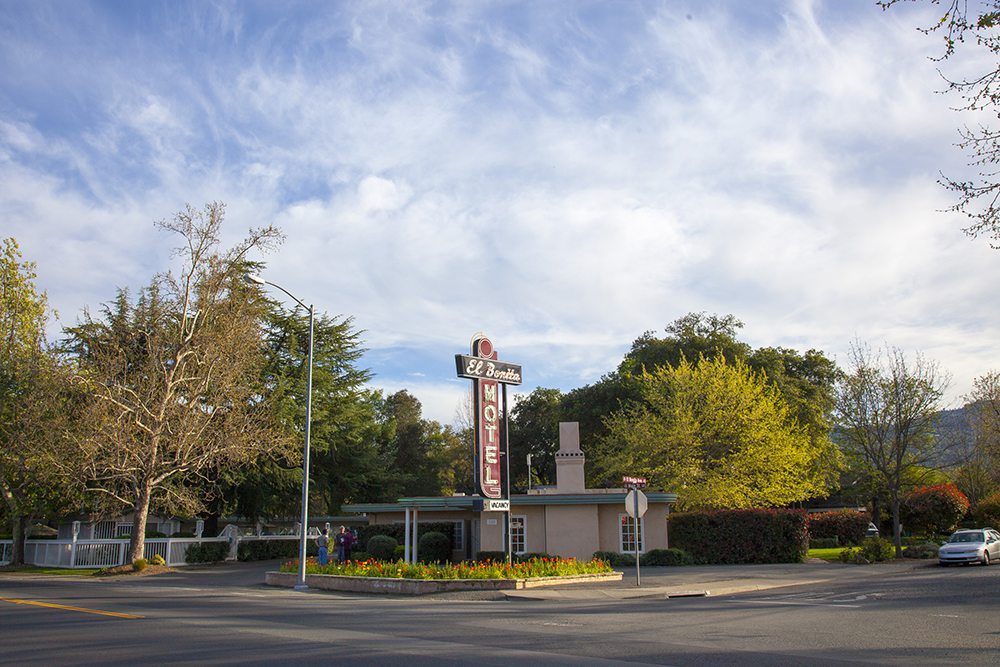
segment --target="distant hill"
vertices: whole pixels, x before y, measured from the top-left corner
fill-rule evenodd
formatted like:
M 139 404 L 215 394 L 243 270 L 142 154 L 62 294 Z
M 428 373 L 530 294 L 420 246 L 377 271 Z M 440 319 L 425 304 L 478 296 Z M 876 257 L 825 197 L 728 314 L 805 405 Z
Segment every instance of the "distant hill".
M 938 457 L 935 462 L 938 466 L 950 467 L 960 465 L 968 459 L 972 452 L 974 441 L 974 433 L 969 421 L 968 411 L 964 408 L 951 409 L 939 412 L 938 440 L 939 450 Z

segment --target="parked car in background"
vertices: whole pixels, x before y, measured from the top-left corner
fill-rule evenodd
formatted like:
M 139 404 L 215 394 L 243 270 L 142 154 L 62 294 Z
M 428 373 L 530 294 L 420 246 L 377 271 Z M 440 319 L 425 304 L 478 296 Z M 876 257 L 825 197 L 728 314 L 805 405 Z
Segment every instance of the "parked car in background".
M 879 531 L 873 522 L 869 522 L 865 537 L 867 538 L 872 537 L 879 537 Z
M 938 553 L 939 565 L 978 563 L 988 566 L 995 561 L 1000 561 L 1000 532 L 991 528 L 973 529 L 965 529 L 954 532 L 947 541 L 940 548 Z

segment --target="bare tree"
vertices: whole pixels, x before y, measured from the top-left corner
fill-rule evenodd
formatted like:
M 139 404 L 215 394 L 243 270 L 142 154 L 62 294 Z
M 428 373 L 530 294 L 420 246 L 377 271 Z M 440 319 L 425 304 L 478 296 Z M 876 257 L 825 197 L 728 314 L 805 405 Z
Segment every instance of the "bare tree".
M 969 415 L 974 436 L 974 455 L 987 467 L 991 479 L 1000 479 L 1000 371 L 991 371 L 975 380 L 973 392 L 967 397 L 966 409 Z
M 145 526 L 151 506 L 188 516 L 204 507 L 197 480 L 209 478 L 222 468 L 243 465 L 260 455 L 289 444 L 287 436 L 273 432 L 257 386 L 263 355 L 261 319 L 265 304 L 259 292 L 242 281 L 250 248 L 267 248 L 280 241 L 280 233 L 273 226 L 251 231 L 249 238 L 226 252 L 219 251 L 224 206 L 213 202 L 200 211 L 189 206 L 168 222 L 158 222 L 157 226 L 182 238 L 183 244 L 176 252 L 181 265 L 177 273 L 158 274 L 133 302 L 123 290 L 114 303 L 103 307 L 103 319 L 95 320 L 85 313 L 83 323 L 71 331 L 70 343 L 79 360 L 82 380 L 95 398 L 89 418 L 93 431 L 86 440 L 84 456 L 90 491 L 132 510 L 134 518 L 129 553 L 130 563 L 143 556 Z
M 980 52 L 968 54 L 985 64 L 974 75 L 952 78 L 939 68 L 947 92 L 956 95 L 962 100 L 955 110 L 972 114 L 976 122 L 960 127 L 958 147 L 967 151 L 975 176 L 966 180 L 942 175 L 939 182 L 958 196 L 958 201 L 949 210 L 965 214 L 973 221 L 964 231 L 972 237 L 983 235 L 990 237 L 993 248 L 1000 248 L 1000 180 L 997 167 L 1000 162 L 1000 129 L 990 123 L 1000 117 L 1000 63 L 997 58 L 1000 53 L 1000 0 L 921 0 L 927 4 L 941 6 L 940 20 L 920 31 L 941 37 L 943 42 L 941 55 L 933 59 L 941 63 L 956 58 L 959 50 L 968 51 L 974 48 Z M 903 0 L 880 0 L 877 4 L 886 9 L 894 5 L 902 4 Z
M 921 468 L 930 466 L 936 459 L 936 424 L 942 398 L 950 379 L 936 364 L 917 355 L 911 362 L 900 349 L 886 346 L 883 350 L 872 351 L 867 345 L 856 342 L 851 347 L 849 356 L 851 367 L 839 386 L 835 413 L 840 437 L 845 451 L 860 464 L 873 492 L 887 499 L 892 513 L 894 539 L 897 557 L 902 554 L 899 516 L 900 502 L 908 479 Z

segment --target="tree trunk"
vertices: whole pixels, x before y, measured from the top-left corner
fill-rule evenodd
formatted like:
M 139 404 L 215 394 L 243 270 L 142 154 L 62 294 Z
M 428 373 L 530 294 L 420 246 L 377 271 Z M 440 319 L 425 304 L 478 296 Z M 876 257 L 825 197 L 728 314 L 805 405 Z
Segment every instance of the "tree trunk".
M 146 524 L 148 516 L 151 497 L 151 482 L 143 480 L 134 510 L 133 524 L 127 563 L 133 563 L 137 560 L 144 557 L 144 545 Z
M 881 504 L 877 496 L 873 496 L 869 501 L 870 512 L 871 516 L 871 522 L 875 524 L 876 528 L 880 531 L 880 535 L 884 534 L 881 518 Z
M 25 565 L 25 550 L 26 528 L 28 521 L 28 517 L 21 514 L 17 514 L 11 518 L 12 532 L 12 551 L 10 565 L 15 566 L 21 566 Z
M 900 501 L 894 497 L 891 502 L 892 517 L 893 523 L 893 540 L 896 552 L 896 558 L 902 558 L 901 532 L 900 515 Z

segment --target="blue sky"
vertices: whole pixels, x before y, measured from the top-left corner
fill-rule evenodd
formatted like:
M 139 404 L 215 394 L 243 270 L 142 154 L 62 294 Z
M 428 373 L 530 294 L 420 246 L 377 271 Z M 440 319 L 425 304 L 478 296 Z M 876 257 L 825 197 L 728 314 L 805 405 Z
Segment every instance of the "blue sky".
M 843 364 L 851 340 L 890 344 L 937 361 L 954 376 L 948 399 L 958 405 L 976 377 L 1000 365 L 999 252 L 962 235 L 963 218 L 942 211 L 953 201 L 935 179 L 967 174 L 955 128 L 973 120 L 952 112 L 933 61 L 940 43 L 914 29 L 934 22 L 933 10 L 908 4 L 884 13 L 872 1 L 450 2 L 0 1 L 0 235 L 17 238 L 64 325 L 167 266 L 171 241 L 151 225 L 190 204 L 225 201 L 229 242 L 253 226 L 274 222 L 288 235 L 285 245 L 267 257 L 266 277 L 330 314 L 351 315 L 364 334 L 375 385 L 388 391 L 407 388 L 423 402 L 426 417 L 453 422 L 469 384 L 455 377 L 453 354 L 466 351 L 473 333 L 487 332 L 504 360 L 523 364 L 526 385 L 574 389 L 613 369 L 636 337 L 694 311 L 734 314 L 746 323 L 741 336 L 751 344 L 820 349 Z M 978 68 L 972 57 L 944 65 L 951 74 Z

